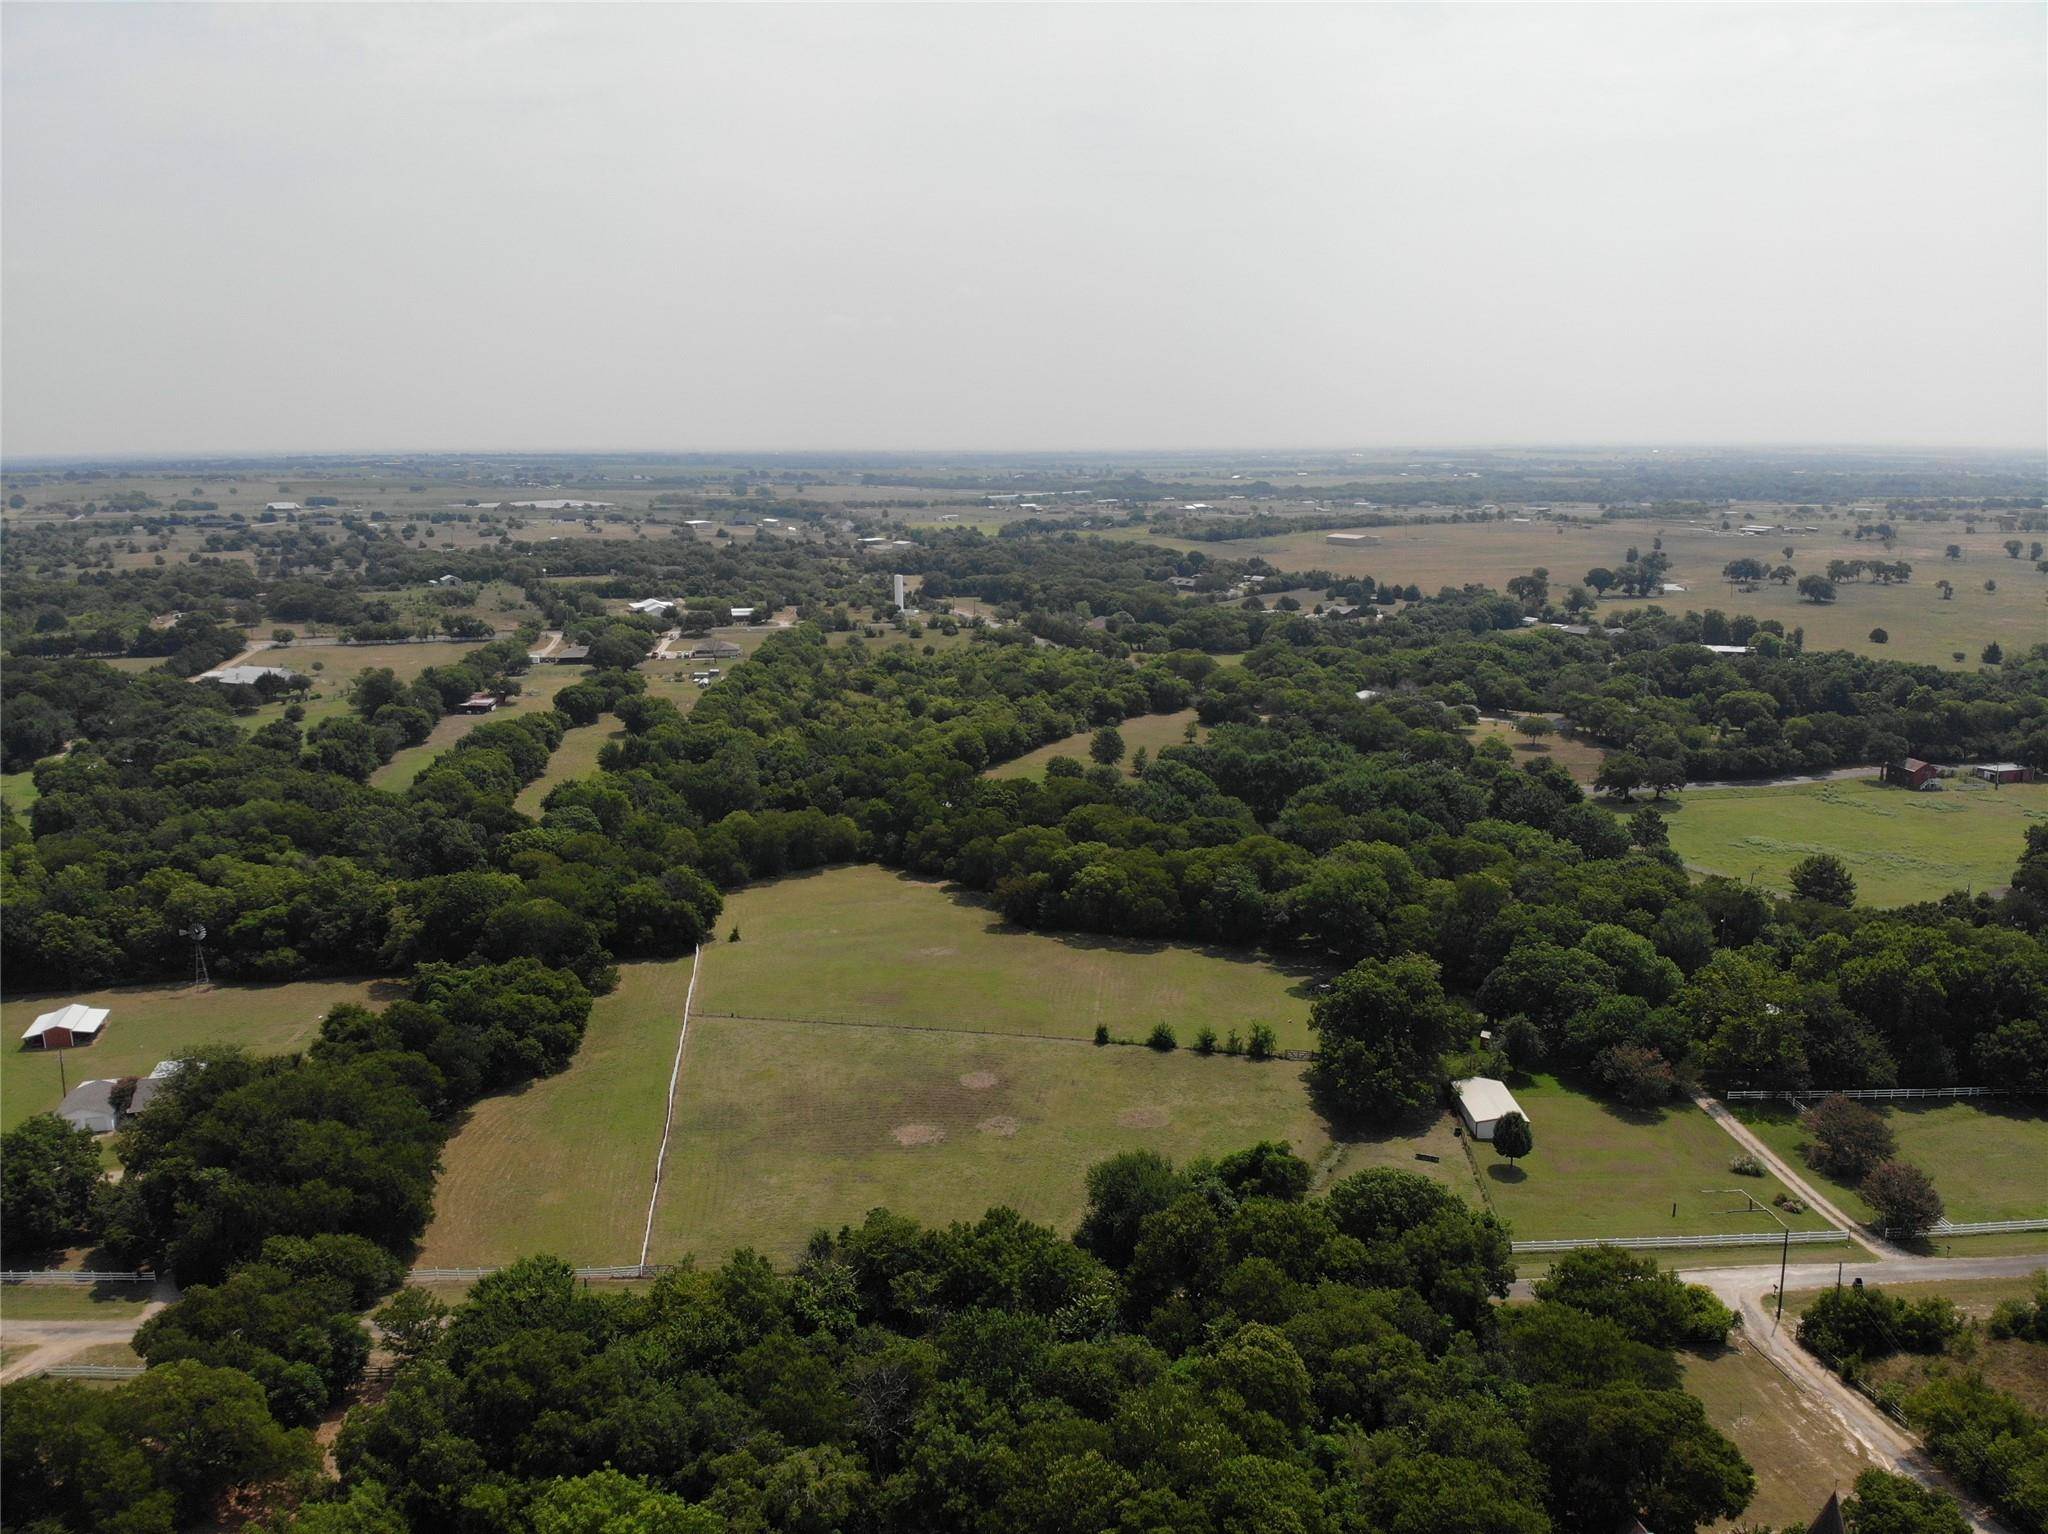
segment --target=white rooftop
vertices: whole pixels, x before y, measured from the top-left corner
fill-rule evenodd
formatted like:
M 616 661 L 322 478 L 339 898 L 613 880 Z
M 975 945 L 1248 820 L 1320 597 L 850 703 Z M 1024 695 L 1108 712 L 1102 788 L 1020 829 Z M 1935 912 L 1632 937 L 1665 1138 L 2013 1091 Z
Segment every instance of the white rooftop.
M 38 1038 L 51 1029 L 65 1029 L 75 1036 L 95 1034 L 103 1027 L 109 1015 L 107 1008 L 92 1008 L 80 1003 L 74 1003 L 55 1011 L 39 1015 L 21 1037 L 25 1041 Z
M 201 675 L 200 680 L 213 681 L 228 685 L 253 685 L 265 676 L 275 676 L 288 679 L 294 679 L 297 674 L 284 667 L 253 665 L 240 665 L 214 669 Z
M 1495 1121 L 1508 1113 L 1524 1113 L 1503 1082 L 1494 1078 L 1475 1077 L 1458 1080 L 1453 1083 L 1453 1088 L 1470 1119 L 1475 1122 Z

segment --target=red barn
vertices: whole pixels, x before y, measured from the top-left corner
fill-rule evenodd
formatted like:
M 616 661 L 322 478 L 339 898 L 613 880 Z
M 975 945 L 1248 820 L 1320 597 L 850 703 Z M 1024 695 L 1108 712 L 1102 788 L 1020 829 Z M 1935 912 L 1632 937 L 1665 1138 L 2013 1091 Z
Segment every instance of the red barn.
M 1889 778 L 1893 783 L 1915 790 L 1924 788 L 1936 778 L 1940 770 L 1937 764 L 1909 757 L 1900 765 L 1889 770 Z
M 51 1049 L 70 1048 L 93 1042 L 103 1029 L 109 1014 L 108 1009 L 90 1007 L 74 1003 L 56 1011 L 39 1016 L 22 1035 L 24 1047 Z

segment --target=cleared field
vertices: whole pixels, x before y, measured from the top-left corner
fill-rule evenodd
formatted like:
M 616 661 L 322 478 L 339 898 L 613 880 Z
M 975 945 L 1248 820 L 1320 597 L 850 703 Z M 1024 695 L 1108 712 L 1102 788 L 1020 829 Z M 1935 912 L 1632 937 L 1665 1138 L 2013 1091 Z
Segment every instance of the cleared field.
M 1483 1143 L 1472 1144 L 1487 1199 L 1512 1226 L 1516 1239 L 1775 1233 L 1781 1228 L 1775 1215 L 1748 1209 L 1747 1196 L 1766 1204 L 1784 1188 L 1776 1179 L 1737 1177 L 1727 1170 L 1739 1147 L 1704 1113 L 1686 1101 L 1658 1110 L 1631 1110 L 1568 1087 L 1549 1075 L 1511 1088 L 1527 1112 L 1534 1135 L 1534 1151 L 1517 1166 Z M 1812 1213 L 1781 1216 L 1793 1229 L 1827 1229 L 1828 1221 Z M 1690 1265 L 1708 1264 L 1707 1257 L 1693 1257 Z
M 655 1223 L 655 1260 L 715 1260 L 742 1245 L 787 1262 L 813 1230 L 859 1222 L 868 1210 L 882 1206 L 928 1223 L 974 1218 L 997 1204 L 1068 1231 L 1085 1207 L 1084 1173 L 1090 1164 L 1127 1149 L 1150 1147 L 1176 1160 L 1233 1150 L 1262 1139 L 1284 1139 L 1311 1162 L 1325 1155 L 1330 1131 L 1309 1103 L 1298 1063 L 1243 1061 L 1073 1042 L 695 1016 L 686 1050 L 667 1180 Z M 727 955 L 706 950 L 707 983 Z
M 449 714 L 441 718 L 425 741 L 418 745 L 401 749 L 373 773 L 368 780 L 371 786 L 395 792 L 408 788 L 440 754 L 492 715 Z
M 25 817 L 39 796 L 31 770 L 7 774 L 0 774 L 0 803 L 15 814 Z
M 1606 756 L 1602 749 L 1585 741 L 1567 739 L 1555 734 L 1533 741 L 1517 732 L 1515 726 L 1503 720 L 1483 719 L 1463 733 L 1475 746 L 1488 739 L 1499 739 L 1508 743 L 1518 765 L 1541 759 L 1549 759 L 1564 767 L 1574 780 L 1582 784 L 1592 784 Z
M 596 1001 L 583 1042 L 567 1070 L 516 1092 L 486 1099 L 474 1107 L 445 1149 L 433 1221 L 423 1239 L 419 1265 L 441 1267 L 495 1264 L 536 1252 L 549 1252 L 583 1265 L 606 1266 L 637 1262 L 691 965 L 683 960 L 621 965 L 619 987 Z M 672 1176 L 695 1175 L 671 1156 Z
M 1859 903 L 1884 906 L 1936 899 L 1953 889 L 1994 890 L 2006 887 L 2021 853 L 2027 826 L 2048 822 L 2048 783 L 1992 786 L 1946 778 L 1944 792 L 1909 792 L 1860 779 L 1764 788 L 1727 788 L 1689 794 L 1663 806 L 1673 848 L 1695 871 L 1757 879 L 1780 892 L 1789 892 L 1791 866 L 1814 852 L 1831 852 L 1842 858 L 1856 878 Z
M 1159 1021 L 1170 1022 L 1185 1045 L 1204 1022 L 1223 1036 L 1262 1020 L 1275 1028 L 1282 1048 L 1308 1048 L 1307 1012 L 1319 971 L 1282 969 L 1246 951 L 1031 932 L 1009 926 L 991 908 L 937 885 L 866 865 L 793 876 L 730 895 L 719 931 L 741 930 L 741 943 L 719 942 L 696 997 L 698 1009 L 767 1018 L 900 1024 L 1086 1039 L 1104 1022 L 1116 1037 L 1142 1037 Z
M 1549 570 L 1553 592 L 1560 594 L 1594 566 L 1619 567 L 1632 546 L 1647 555 L 1658 538 L 1672 562 L 1667 579 L 1688 589 L 1655 600 L 1669 612 L 1719 610 L 1804 627 L 1808 649 L 1840 648 L 1948 667 L 1975 667 L 1984 644 L 1995 639 L 2009 650 L 2039 642 L 2048 617 L 2048 578 L 2004 553 L 2004 534 L 1987 523 L 1968 534 L 1961 522 L 1900 522 L 1894 547 L 1854 539 L 1854 519 L 1821 517 L 1818 532 L 1739 536 L 1713 522 L 1613 521 L 1587 517 L 1553 522 L 1436 523 L 1363 528 L 1379 542 L 1361 545 L 1330 544 L 1324 529 L 1212 545 L 1159 537 L 1155 544 L 1233 558 L 1264 557 L 1285 571 L 1324 570 L 1420 588 L 1426 594 L 1476 581 L 1500 590 L 1507 579 L 1539 567 Z M 1741 557 L 1792 564 L 1800 573 L 1823 573 L 1829 561 L 1878 558 L 1911 562 L 1914 578 L 1906 584 L 1838 583 L 1838 600 L 1823 606 L 1801 599 L 1791 583 L 1742 592 L 1720 579 L 1723 566 Z M 1734 509 L 1730 520 L 1805 523 L 1815 519 L 1755 507 Z M 1634 599 L 1609 599 L 1598 610 L 1610 616 L 1633 604 Z M 1955 587 L 1952 599 L 1943 600 L 1934 583 L 1946 577 Z M 1889 644 L 1878 646 L 1867 638 L 1874 627 L 1888 630 Z M 1958 561 L 1944 557 L 1950 542 L 1963 550 Z M 1981 589 L 1986 579 L 1996 581 L 1996 592 Z
M 522 790 L 515 800 L 515 807 L 527 815 L 537 817 L 541 814 L 546 795 L 558 784 L 586 776 L 596 771 L 599 753 L 607 742 L 622 736 L 625 732 L 616 715 L 606 713 L 592 724 L 569 729 L 550 758 L 545 772 Z
M 59 1058 L 73 1087 L 83 1080 L 147 1074 L 158 1061 L 202 1044 L 234 1044 L 259 1054 L 286 1053 L 308 1044 L 328 1011 L 345 1001 L 378 1006 L 404 995 L 401 982 L 374 979 L 305 981 L 266 985 L 223 985 L 202 990 L 187 986 L 144 986 L 17 998 L 0 1005 L 0 1035 L 9 1041 L 4 1070 L 0 1070 L 0 1130 L 38 1112 L 53 1111 L 61 1099 Z M 37 1015 L 75 1001 L 111 1010 L 101 1041 L 75 1050 L 46 1052 L 18 1048 L 19 1037 Z
M 1943 1196 L 1948 1218 L 1958 1223 L 2048 1217 L 2048 1111 L 2019 1101 L 1972 1101 L 1872 1104 L 1893 1129 L 1899 1157 L 1926 1170 Z M 1852 1217 L 1868 1220 L 1876 1213 L 1857 1190 L 1809 1168 L 1798 1147 L 1807 1138 L 1789 1104 L 1730 1104 L 1738 1119 Z
M 1740 1341 L 1709 1354 L 1681 1352 L 1684 1388 L 1701 1400 L 1711 1421 L 1740 1448 L 1758 1475 L 1756 1494 L 1740 1521 L 1745 1524 L 1804 1527 L 1834 1490 L 1845 1489 L 1861 1471 L 1879 1464 L 1833 1413 L 1793 1386 L 1769 1359 Z
M 1188 726 L 1195 723 L 1195 711 L 1191 709 L 1163 715 L 1144 715 L 1123 721 L 1117 726 L 1125 744 L 1124 769 L 1129 774 L 1132 759 L 1141 747 L 1154 757 L 1162 748 L 1186 744 Z M 1040 775 L 1055 756 L 1066 756 L 1079 760 L 1085 767 L 1095 765 L 1088 751 L 1094 735 L 1093 729 L 1072 735 L 987 770 L 986 777 L 1009 778 Z M 1208 732 L 1196 725 L 1198 739 Z

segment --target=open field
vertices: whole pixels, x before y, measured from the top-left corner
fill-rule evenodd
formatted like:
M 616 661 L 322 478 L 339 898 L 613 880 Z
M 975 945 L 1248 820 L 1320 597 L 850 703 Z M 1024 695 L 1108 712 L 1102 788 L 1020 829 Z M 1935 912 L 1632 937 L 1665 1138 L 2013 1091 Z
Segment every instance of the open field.
M 1998 890 L 2009 884 L 2029 825 L 2048 823 L 2048 784 L 1991 785 L 1947 778 L 1942 792 L 1910 792 L 1861 778 L 1820 784 L 1718 789 L 1690 794 L 1662 806 L 1673 847 L 1692 870 L 1744 879 L 1754 874 L 1767 886 L 1789 894 L 1791 866 L 1813 852 L 1831 852 L 1842 858 L 1856 879 L 1859 903 L 1884 906 L 1936 899 L 1954 889 Z
M 1745 1195 L 1766 1204 L 1784 1188 L 1776 1179 L 1737 1177 L 1727 1169 L 1739 1151 L 1735 1142 L 1690 1102 L 1676 1101 L 1662 1110 L 1632 1110 L 1578 1091 L 1545 1074 L 1510 1088 L 1527 1113 L 1534 1135 L 1534 1150 L 1518 1167 L 1481 1142 L 1472 1144 L 1485 1192 L 1494 1209 L 1512 1224 L 1515 1238 L 1620 1237 L 1776 1232 L 1781 1228 L 1773 1214 L 1748 1210 Z M 1827 1229 L 1828 1221 L 1811 1213 L 1782 1217 L 1794 1229 Z M 1711 1265 L 1716 1259 L 1703 1255 L 1687 1259 L 1691 1266 Z
M 310 678 L 314 685 L 304 698 L 306 727 L 348 713 L 348 691 L 361 670 L 389 667 L 402 682 L 417 678 L 427 667 L 454 664 L 483 641 L 437 641 L 412 644 L 355 645 L 299 643 L 259 651 L 248 663 L 281 666 Z M 252 730 L 282 717 L 290 698 L 261 707 L 243 718 L 245 726 Z
M 134 1318 L 153 1297 L 153 1286 L 147 1283 L 84 1286 L 11 1284 L 0 1286 L 0 1321 L 71 1321 L 120 1322 Z
M 402 983 L 383 980 L 324 980 L 262 985 L 222 985 L 203 990 L 177 985 L 142 986 L 16 998 L 0 1004 L 0 1033 L 7 1040 L 4 1069 L 0 1069 L 0 1130 L 34 1113 L 54 1110 L 61 1098 L 58 1054 L 71 1085 L 89 1079 L 147 1074 L 158 1061 L 204 1043 L 236 1044 L 258 1054 L 284 1053 L 306 1046 L 330 1009 L 346 1001 L 378 1006 L 403 994 Z M 102 1040 L 81 1049 L 47 1052 L 20 1049 L 19 1037 L 37 1015 L 75 1001 L 111 1009 Z
M 438 756 L 492 715 L 448 714 L 439 720 L 426 740 L 416 746 L 402 748 L 372 774 L 368 780 L 371 786 L 399 793 L 410 786 L 434 761 Z
M 2048 1217 L 2048 1111 L 2019 1100 L 1871 1103 L 1893 1129 L 1899 1157 L 1926 1170 L 1943 1196 L 1948 1218 L 1959 1223 Z M 1745 1103 L 1728 1105 L 1741 1121 L 1852 1218 L 1871 1220 L 1874 1212 L 1858 1191 L 1809 1167 L 1797 1148 L 1806 1137 L 1790 1104 Z M 2048 1247 L 2048 1234 L 2035 1239 Z
M 657 1215 L 653 1258 L 718 1260 L 735 1247 L 752 1246 L 779 1263 L 793 1259 L 812 1230 L 857 1222 L 880 1205 L 928 1223 L 974 1218 L 999 1203 L 1068 1231 L 1085 1207 L 1084 1173 L 1096 1161 L 1128 1149 L 1152 1148 L 1177 1161 L 1281 1138 L 1314 1163 L 1327 1149 L 1330 1131 L 1310 1105 L 1298 1063 L 1246 1061 L 1063 1041 L 693 1016 L 678 1097 L 669 1175 Z M 723 947 L 704 956 L 710 985 L 729 951 Z
M 625 734 L 617 715 L 605 713 L 593 724 L 569 729 L 552 755 L 543 774 L 525 787 L 514 800 L 515 807 L 527 815 L 538 817 L 541 813 L 546 796 L 557 784 L 590 775 L 597 770 L 597 758 L 604 744 Z
M 1631 545 L 1647 555 L 1657 537 L 1673 562 L 1666 578 L 1688 590 L 1656 599 L 1669 612 L 1720 610 L 1804 627 L 1808 649 L 1838 648 L 1949 667 L 1977 665 L 1982 645 L 1994 638 L 2008 649 L 2039 643 L 2048 618 L 2048 578 L 2003 551 L 2004 535 L 1988 519 L 1968 534 L 1962 522 L 1899 522 L 1895 547 L 1855 539 L 1853 518 L 1815 518 L 1738 507 L 1731 520 L 1814 523 L 1821 531 L 1746 537 L 1720 531 L 1717 522 L 1562 520 L 1558 521 L 1438 523 L 1362 528 L 1379 542 L 1352 546 L 1330 544 L 1327 529 L 1216 544 L 1155 537 L 1154 544 L 1228 558 L 1264 557 L 1286 571 L 1324 570 L 1420 588 L 1426 594 L 1476 581 L 1500 590 L 1511 577 L 1544 567 L 1559 595 L 1593 566 L 1620 567 Z M 1839 600 L 1823 606 L 1801 599 L 1789 583 L 1742 593 L 1720 579 L 1722 567 L 1739 557 L 1789 563 L 1802 573 L 1821 573 L 1831 559 L 1879 558 L 1910 561 L 1914 579 L 1902 585 L 1838 582 Z M 1609 599 L 1598 610 L 1611 617 L 1636 599 Z M 1954 598 L 1943 601 L 1934 582 L 1945 577 L 1955 585 Z M 1890 633 L 1887 646 L 1871 644 L 1868 633 L 1879 626 Z M 1962 547 L 1960 561 L 1943 557 L 1949 543 Z M 1997 581 L 1995 593 L 1981 590 L 1986 579 Z
M 1141 747 L 1154 757 L 1163 747 L 1185 745 L 1187 727 L 1195 722 L 1195 711 L 1190 709 L 1168 714 L 1143 715 L 1123 721 L 1118 727 L 1125 744 L 1124 770 L 1128 773 L 1132 759 Z M 1067 756 L 1078 760 L 1086 767 L 1095 765 L 1088 752 L 1094 734 L 1093 729 L 1072 735 L 989 769 L 985 775 L 999 779 L 1040 775 L 1055 756 Z M 1197 725 L 1197 739 L 1207 733 Z
M 0 801 L 8 810 L 25 817 L 39 795 L 34 782 L 33 770 L 0 775 Z
M 1574 780 L 1588 786 L 1595 780 L 1606 753 L 1599 747 L 1583 740 L 1569 740 L 1555 734 L 1533 741 L 1517 732 L 1513 724 L 1497 719 L 1483 719 L 1463 733 L 1475 746 L 1488 739 L 1500 739 L 1508 744 L 1518 765 L 1546 758 L 1564 767 Z
M 742 931 L 741 943 L 720 942 L 698 991 L 698 1010 L 770 1018 L 899 1024 L 1087 1039 L 1101 1021 L 1118 1037 L 1142 1037 L 1160 1020 L 1173 1024 L 1184 1046 L 1204 1022 L 1222 1036 L 1261 1020 L 1275 1027 L 1281 1048 L 1308 1048 L 1307 1014 L 1318 972 L 1277 967 L 1246 951 L 1031 932 L 1009 926 L 989 907 L 937 885 L 866 865 L 797 875 L 729 895 L 719 932 Z
M 484 1099 L 472 1109 L 444 1151 L 444 1170 L 436 1190 L 435 1217 L 424 1236 L 418 1264 L 438 1267 L 494 1264 L 545 1251 L 582 1265 L 607 1266 L 637 1262 L 666 1108 L 667 1092 L 692 964 L 686 960 L 620 965 L 620 986 L 595 1003 L 585 1038 L 567 1070 L 514 1092 Z M 675 1164 L 670 1164 L 678 1177 L 696 1174 Z
M 1791 1524 L 1804 1527 L 1834 1490 L 1846 1490 L 1857 1474 L 1878 1464 L 1832 1412 L 1793 1385 L 1768 1358 L 1741 1340 L 1710 1353 L 1680 1352 L 1684 1388 L 1701 1400 L 1712 1423 L 1738 1445 L 1757 1473 L 1757 1493 L 1739 1522 L 1776 1526 Z
M 1980 1319 L 1988 1316 L 1999 1302 L 2008 1299 L 2028 1299 L 2036 1290 L 2032 1276 L 1973 1280 L 1935 1280 L 1911 1283 L 1887 1283 L 1881 1286 L 1887 1292 L 1909 1301 L 1935 1296 L 1948 1298 L 1967 1316 Z M 1786 1308 L 1789 1315 L 1802 1315 L 1819 1296 L 1830 1291 L 1825 1289 L 1787 1290 Z

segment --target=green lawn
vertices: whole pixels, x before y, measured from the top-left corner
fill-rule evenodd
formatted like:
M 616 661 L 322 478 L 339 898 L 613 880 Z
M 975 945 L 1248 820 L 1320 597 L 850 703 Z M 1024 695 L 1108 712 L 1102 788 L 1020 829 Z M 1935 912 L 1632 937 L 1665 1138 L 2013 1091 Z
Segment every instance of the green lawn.
M 525 787 L 515 799 L 515 807 L 527 815 L 537 817 L 541 814 L 546 796 L 558 784 L 587 776 L 596 771 L 599 752 L 606 743 L 623 735 L 625 730 L 615 714 L 604 714 L 593 724 L 569 729 L 551 756 L 543 774 Z
M 371 786 L 394 792 L 403 792 L 449 747 L 493 715 L 448 714 L 439 720 L 426 740 L 418 745 L 401 749 L 373 773 L 368 780 Z
M 622 965 L 620 986 L 596 1002 L 583 1042 L 567 1071 L 511 1093 L 485 1099 L 474 1107 L 445 1149 L 434 1218 L 423 1240 L 419 1265 L 441 1267 L 489 1265 L 545 1250 L 586 1266 L 622 1265 L 637 1262 L 666 1108 L 667 1093 L 691 965 L 683 960 Z
M 1330 1130 L 1308 1101 L 1299 1063 L 1247 1061 L 1055 1040 L 977 1037 L 968 1034 L 695 1017 L 685 1055 L 668 1179 L 656 1218 L 655 1259 L 715 1260 L 743 1244 L 786 1263 L 814 1229 L 856 1222 L 878 1205 L 929 1223 L 975 1218 L 997 1203 L 1067 1231 L 1084 1209 L 1086 1167 L 1124 1149 L 1153 1148 L 1175 1160 L 1226 1152 L 1267 1138 L 1284 1139 L 1311 1162 L 1325 1157 Z M 1358 1166 L 1382 1159 L 1427 1172 L 1430 1165 L 1385 1142 L 1363 1150 Z M 707 985 L 727 952 L 706 950 Z M 1461 1178 L 1462 1168 L 1444 1161 L 1440 1175 Z
M 0 775 L 0 801 L 9 810 L 25 819 L 39 795 L 35 784 L 32 770 Z
M 79 1285 L 8 1284 L 0 1287 L 0 1320 L 27 1321 L 119 1321 L 136 1319 L 153 1294 L 151 1284 Z
M 1480 1142 L 1473 1145 L 1486 1195 L 1520 1240 L 1583 1237 L 1630 1237 L 1777 1232 L 1781 1226 L 1771 1214 L 1748 1210 L 1745 1194 L 1767 1204 L 1783 1188 L 1774 1178 L 1737 1177 L 1727 1169 L 1740 1147 L 1703 1112 L 1684 1100 L 1650 1111 L 1628 1109 L 1561 1084 L 1554 1076 L 1540 1076 L 1510 1088 L 1530 1118 L 1535 1150 L 1517 1167 Z M 1794 1229 L 1827 1229 L 1827 1221 L 1812 1213 L 1783 1217 Z M 1712 1259 L 1700 1255 L 1691 1265 L 1709 1265 Z
M 1141 746 L 1154 756 L 1163 748 L 1185 744 L 1187 727 L 1195 722 L 1195 712 L 1191 709 L 1168 714 L 1139 716 L 1117 725 L 1125 745 L 1125 769 Z M 1094 735 L 1093 729 L 1072 735 L 989 769 L 987 776 L 1002 778 L 1038 776 L 1056 755 L 1078 759 L 1085 767 L 1094 765 L 1088 751 Z M 1198 738 L 1205 733 L 1197 726 Z
M 1942 792 L 1910 792 L 1863 779 L 1823 784 L 1705 790 L 1686 794 L 1665 811 L 1672 846 L 1691 869 L 1759 882 L 1788 893 L 1790 867 L 1812 852 L 1831 852 L 1842 858 L 1856 879 L 1859 903 L 1885 906 L 1935 899 L 1953 889 L 2000 889 L 2010 882 L 2029 825 L 2048 823 L 2048 783 L 1999 787 L 1948 779 Z
M 1247 951 L 1031 932 L 1009 926 L 985 904 L 930 883 L 867 865 L 797 875 L 730 895 L 718 930 L 741 930 L 741 943 L 719 942 L 697 997 L 698 1009 L 772 1018 L 890 1023 L 1088 1038 L 1101 1021 L 1118 1037 L 1142 1037 L 1160 1020 L 1172 1024 L 1185 1045 L 1204 1022 L 1222 1036 L 1261 1020 L 1275 1027 L 1282 1048 L 1306 1048 L 1313 1042 L 1306 1024 L 1313 986 L 1322 976 L 1303 968 L 1284 970 Z
M 0 1130 L 38 1112 L 54 1110 L 62 1097 L 59 1064 L 72 1087 L 83 1080 L 147 1074 L 157 1062 L 203 1043 L 234 1044 L 265 1055 L 304 1048 L 331 1007 L 347 1001 L 379 1005 L 404 993 L 399 982 L 372 980 L 321 980 L 264 985 L 225 985 L 204 989 L 173 985 L 126 987 L 10 999 L 0 1006 L 0 1035 L 8 1041 L 0 1076 Z M 111 1009 L 103 1037 L 92 1045 L 63 1052 L 20 1049 L 19 1036 L 38 1015 L 76 1001 Z
M 1757 1473 L 1756 1495 L 1743 1515 L 1743 1523 L 1805 1527 L 1833 1490 L 1845 1490 L 1859 1472 L 1878 1463 L 1830 1410 L 1793 1386 L 1770 1360 L 1740 1341 L 1708 1354 L 1681 1352 L 1684 1388 L 1700 1399 L 1710 1420 L 1740 1448 Z
M 1887 1121 L 1894 1132 L 1899 1158 L 1926 1169 L 1942 1194 L 1949 1218 L 1957 1223 L 2048 1217 L 2048 1111 L 2020 1100 L 1870 1103 Z M 1731 1111 L 1775 1151 L 1853 1218 L 1869 1220 L 1875 1213 L 1858 1191 L 1811 1168 L 1798 1148 L 1805 1135 L 1790 1104 L 1730 1104 Z

